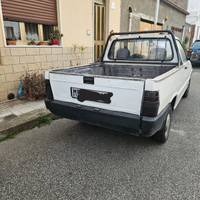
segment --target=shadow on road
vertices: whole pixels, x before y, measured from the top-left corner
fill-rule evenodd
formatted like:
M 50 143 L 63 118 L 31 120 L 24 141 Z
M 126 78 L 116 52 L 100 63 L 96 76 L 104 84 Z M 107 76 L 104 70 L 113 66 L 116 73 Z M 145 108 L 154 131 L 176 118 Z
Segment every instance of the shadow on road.
M 79 147 L 86 148 L 94 147 L 98 149 L 98 147 L 100 148 L 116 150 L 120 148 L 122 149 L 127 148 L 136 149 L 134 150 L 142 149 L 154 146 L 160 146 L 161 144 L 156 142 L 152 140 L 152 138 L 139 137 L 128 134 L 121 132 L 116 131 L 105 128 L 100 127 L 88 124 L 74 121 L 71 122 L 74 122 L 67 126 L 67 128 L 64 134 L 60 135 L 63 141 L 64 139 L 66 143 L 70 143 L 73 144 L 78 147 L 77 145 L 81 145 Z M 70 121 L 72 120 L 63 119 L 58 123 L 62 123 L 65 121 Z
M 200 64 L 194 64 L 192 65 L 194 72 L 200 72 Z

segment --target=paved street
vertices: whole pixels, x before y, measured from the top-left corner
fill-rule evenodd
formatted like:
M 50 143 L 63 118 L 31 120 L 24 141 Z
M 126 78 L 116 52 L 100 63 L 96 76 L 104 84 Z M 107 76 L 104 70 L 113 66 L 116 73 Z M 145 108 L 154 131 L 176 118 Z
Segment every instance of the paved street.
M 182 99 L 173 116 L 172 126 L 169 140 L 164 144 L 159 144 L 148 138 L 134 137 L 126 134 L 65 119 L 55 121 L 49 126 L 38 128 L 21 133 L 14 139 L 5 141 L 0 143 L 0 199 L 19 199 L 32 200 L 37 199 L 41 200 L 45 199 L 86 200 L 133 200 L 160 199 L 179 200 L 200 199 L 200 102 L 200 66 L 195 66 L 193 74 L 190 93 L 187 99 Z

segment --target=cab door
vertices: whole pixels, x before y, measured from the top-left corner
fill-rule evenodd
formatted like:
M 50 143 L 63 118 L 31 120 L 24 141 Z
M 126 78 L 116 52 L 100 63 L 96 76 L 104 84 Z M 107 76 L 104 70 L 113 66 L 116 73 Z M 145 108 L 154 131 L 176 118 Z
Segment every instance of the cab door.
M 182 64 L 181 65 L 181 80 L 182 86 L 180 92 L 179 90 L 179 95 L 180 97 L 178 98 L 182 98 L 182 96 L 184 93 L 189 83 L 189 81 L 191 74 L 192 69 L 191 62 L 188 60 L 187 60 L 185 52 L 179 40 L 176 40 L 177 44 L 181 59 Z

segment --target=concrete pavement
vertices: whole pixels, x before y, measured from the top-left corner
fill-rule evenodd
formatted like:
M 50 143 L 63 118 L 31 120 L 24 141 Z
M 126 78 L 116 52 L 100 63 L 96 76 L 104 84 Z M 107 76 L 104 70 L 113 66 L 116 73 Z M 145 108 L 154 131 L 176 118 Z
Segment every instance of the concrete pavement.
M 51 113 L 46 109 L 45 104 L 43 99 L 41 100 L 29 101 L 31 100 L 20 100 L 17 99 L 9 101 L 1 103 L 0 104 L 0 139 L 6 135 L 9 134 L 15 134 L 15 133 L 23 131 L 30 127 L 37 119 L 40 115 L 51 115 Z

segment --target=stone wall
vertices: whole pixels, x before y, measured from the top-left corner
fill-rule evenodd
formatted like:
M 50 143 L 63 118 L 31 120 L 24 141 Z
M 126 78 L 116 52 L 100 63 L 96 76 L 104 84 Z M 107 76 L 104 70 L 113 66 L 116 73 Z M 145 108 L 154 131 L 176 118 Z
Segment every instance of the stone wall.
M 93 62 L 93 48 L 89 47 L 83 51 L 85 52 L 81 54 L 81 50 L 78 49 L 74 52 L 71 47 L 46 47 L 48 48 L 40 47 L 32 47 L 34 48 L 26 47 L 21 48 L 15 47 L 8 48 L 0 48 L 0 63 L 1 61 L 0 70 L 0 102 L 7 100 L 7 95 L 10 93 L 14 93 L 16 97 L 20 82 L 20 77 L 27 72 L 25 71 L 32 72 L 36 72 L 43 73 L 47 70 L 51 69 L 68 67 L 91 63 Z

